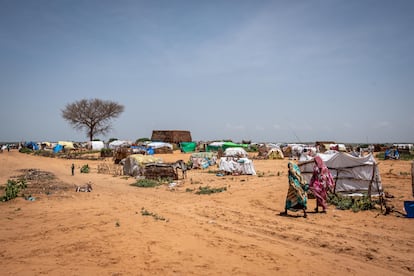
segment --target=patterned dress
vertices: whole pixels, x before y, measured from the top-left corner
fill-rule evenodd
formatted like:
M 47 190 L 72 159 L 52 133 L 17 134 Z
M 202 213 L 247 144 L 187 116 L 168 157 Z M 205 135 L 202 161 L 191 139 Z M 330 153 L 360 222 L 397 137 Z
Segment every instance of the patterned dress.
M 317 201 L 317 205 L 322 207 L 324 211 L 327 207 L 327 195 L 328 191 L 333 191 L 335 184 L 332 176 L 322 159 L 318 156 L 314 157 L 315 164 L 313 170 L 313 174 L 310 183 L 309 187 L 312 192 L 315 196 Z
M 286 199 L 285 209 L 288 210 L 295 211 L 302 210 L 306 209 L 307 205 L 307 195 L 306 191 L 308 186 L 305 181 L 301 174 L 299 167 L 295 163 L 289 162 L 288 166 L 289 170 L 288 175 L 289 187 Z

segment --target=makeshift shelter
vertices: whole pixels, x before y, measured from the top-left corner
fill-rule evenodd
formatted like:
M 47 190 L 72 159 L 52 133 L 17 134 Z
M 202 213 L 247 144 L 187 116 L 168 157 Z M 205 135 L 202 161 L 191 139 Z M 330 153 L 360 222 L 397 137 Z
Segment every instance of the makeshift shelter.
M 196 148 L 197 144 L 194 142 L 182 142 L 181 141 L 180 146 L 181 151 L 185 153 L 190 152 L 194 152 Z
M 90 149 L 95 151 L 100 150 L 104 148 L 104 142 L 102 141 L 90 141 L 89 140 L 87 148 L 88 147 Z
M 136 177 L 137 176 L 144 175 L 144 168 L 146 164 L 153 163 L 162 163 L 162 159 L 153 157 L 153 156 L 138 154 L 132 154 L 122 160 L 123 166 L 123 171 L 124 175 L 128 175 Z
M 247 152 L 242 148 L 227 148 L 224 153 L 225 156 L 220 158 L 219 170 L 230 174 L 239 175 L 256 175 L 255 168 L 254 170 L 253 162 L 247 158 Z
M 284 159 L 284 157 L 283 153 L 280 148 L 272 148 L 267 152 L 266 157 L 268 159 Z
M 67 141 L 58 141 L 58 145 L 64 146 L 62 147 L 66 150 L 74 149 L 75 148 L 73 142 Z
M 383 193 L 382 183 L 377 163 L 372 154 L 362 157 L 355 157 L 349 154 L 340 152 L 337 152 L 332 154 L 318 154 L 322 159 L 330 171 L 336 184 L 335 187 L 335 193 L 339 193 L 343 195 L 353 196 L 356 195 L 367 195 L 378 196 Z M 304 178 L 309 182 L 312 176 L 314 164 L 313 159 L 309 161 L 299 162 L 299 167 Z
M 149 148 L 153 149 L 155 153 L 172 153 L 173 151 L 173 145 L 169 143 L 161 142 L 151 142 L 147 144 L 146 147 Z
M 192 164 L 192 169 L 196 169 L 200 168 L 204 169 L 208 168 L 208 167 L 216 164 L 217 160 L 217 153 L 215 152 L 199 152 L 197 153 L 192 153 L 190 157 L 190 161 Z
M 208 144 L 206 148 L 207 153 L 208 152 L 213 151 L 217 151 L 221 150 L 225 151 L 227 148 L 236 147 L 248 148 L 250 146 L 247 144 L 238 144 L 231 142 L 213 142 L 209 144 Z
M 129 147 L 133 144 L 129 141 L 119 140 L 115 140 L 111 142 L 110 142 L 108 146 L 109 148 L 114 150 L 115 149 L 119 148 L 120 147 Z
M 37 143 L 30 141 L 31 142 L 27 142 L 25 143 L 25 147 L 29 148 L 33 150 L 39 150 L 39 147 Z

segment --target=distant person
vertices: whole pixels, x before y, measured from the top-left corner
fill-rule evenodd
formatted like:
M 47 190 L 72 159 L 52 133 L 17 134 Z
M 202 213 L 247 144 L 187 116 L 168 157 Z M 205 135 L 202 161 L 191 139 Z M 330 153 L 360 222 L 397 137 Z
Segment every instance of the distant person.
M 7 144 L 7 151 L 10 152 L 10 146 L 11 145 Z
M 313 174 L 309 184 L 309 188 L 312 192 L 316 198 L 316 206 L 315 211 L 318 212 L 319 210 L 319 206 L 322 207 L 322 212 L 326 214 L 327 204 L 327 196 L 328 192 L 333 192 L 335 185 L 333 178 L 329 170 L 324 163 L 320 156 L 315 156 L 314 161 L 315 162 L 313 170 Z
M 288 174 L 288 178 L 289 186 L 285 204 L 285 211 L 279 214 L 283 215 L 287 215 L 288 210 L 296 212 L 296 211 L 303 210 L 304 218 L 308 217 L 306 213 L 307 205 L 307 193 L 306 193 L 308 185 L 307 185 L 305 180 L 301 174 L 299 167 L 295 164 L 289 161 L 288 166 L 289 169 Z
M 71 169 L 71 173 L 73 177 L 74 175 L 75 167 L 73 163 L 72 162 Z

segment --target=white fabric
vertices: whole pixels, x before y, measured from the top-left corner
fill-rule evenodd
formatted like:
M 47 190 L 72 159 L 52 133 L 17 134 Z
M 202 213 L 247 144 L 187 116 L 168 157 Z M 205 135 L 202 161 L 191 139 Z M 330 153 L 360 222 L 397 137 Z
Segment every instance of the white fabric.
M 224 152 L 224 156 L 231 157 L 237 156 L 240 157 L 247 157 L 248 155 L 246 151 L 243 148 L 239 147 L 230 147 L 232 148 L 227 148 Z
M 237 173 L 245 175 L 256 175 L 255 168 L 254 170 L 253 162 L 247 158 L 224 157 L 223 157 L 220 158 L 219 170 L 224 171 L 230 173 Z
M 318 154 L 330 171 L 336 183 L 335 192 L 342 193 L 366 193 L 371 184 L 371 195 L 377 195 L 383 192 L 379 170 L 375 160 L 372 154 L 362 157 L 355 157 L 349 154 L 340 152 L 337 152 L 333 154 Z M 300 162 L 299 167 L 304 178 L 309 182 L 313 172 L 314 160 L 309 161 Z
M 115 140 L 109 143 L 109 148 L 111 149 L 115 149 L 122 146 L 131 146 L 132 143 L 128 141 L 120 140 Z
M 152 142 L 148 144 L 147 143 L 147 147 L 150 147 L 154 149 L 162 148 L 167 147 L 171 149 L 173 149 L 173 148 L 172 144 L 163 142 Z

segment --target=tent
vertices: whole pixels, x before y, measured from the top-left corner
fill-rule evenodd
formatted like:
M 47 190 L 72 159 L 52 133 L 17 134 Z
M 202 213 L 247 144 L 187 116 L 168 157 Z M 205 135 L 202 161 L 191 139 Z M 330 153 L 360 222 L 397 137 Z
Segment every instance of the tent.
M 194 152 L 196 148 L 197 144 L 194 142 L 181 142 L 180 145 L 181 151 L 185 153 L 190 152 Z
M 272 148 L 267 152 L 266 157 L 269 159 L 284 159 L 284 157 L 283 153 L 280 148 Z
M 208 167 L 216 164 L 217 160 L 217 153 L 215 152 L 198 152 L 196 153 L 192 153 L 190 157 L 190 161 L 192 164 L 192 169 L 202 168 L 204 169 L 208 168 Z
M 221 157 L 220 159 L 219 170 L 227 173 L 245 175 L 256 175 L 255 168 L 254 170 L 253 162 L 247 158 L 225 157 Z
M 218 151 L 219 149 L 223 150 L 223 151 L 227 149 L 227 148 L 236 147 L 248 148 L 250 146 L 247 144 L 238 144 L 231 142 L 213 142 L 208 145 L 207 144 L 206 150 L 207 152 L 212 151 Z
M 247 158 L 247 152 L 242 148 L 234 147 L 236 148 L 227 148 L 224 153 L 225 156 L 220 158 L 219 170 L 224 172 L 233 174 L 250 175 L 256 175 L 255 168 L 254 170 L 253 162 Z
M 71 149 L 75 149 L 74 148 L 73 142 L 65 141 L 58 141 L 58 145 L 59 145 L 63 146 L 65 150 Z
M 377 163 L 372 154 L 362 157 L 355 157 L 349 154 L 340 152 L 336 152 L 332 154 L 319 154 L 319 155 L 325 163 L 332 175 L 336 184 L 335 189 L 335 193 L 351 196 L 356 195 L 360 196 L 365 194 L 375 196 L 382 195 L 383 191 L 380 174 Z M 303 176 L 309 182 L 312 176 L 314 163 L 313 159 L 309 161 L 299 162 L 299 167 Z
M 104 142 L 102 141 L 91 141 L 89 142 L 88 143 L 88 148 L 90 148 L 92 150 L 100 150 L 104 148 Z
M 162 163 L 162 161 L 160 158 L 156 158 L 152 156 L 145 155 L 139 154 L 133 154 L 131 155 L 130 155 L 122 161 L 123 165 L 123 169 L 124 175 L 137 176 L 142 175 L 143 173 L 143 168 L 145 164 L 154 163 Z
M 115 149 L 119 147 L 129 147 L 133 144 L 131 142 L 122 140 L 115 140 L 111 142 L 110 142 L 108 146 L 111 149 Z
M 230 147 L 232 148 L 227 148 L 224 152 L 224 156 L 229 157 L 229 156 L 234 157 L 247 157 L 248 155 L 244 148 L 238 147 Z

